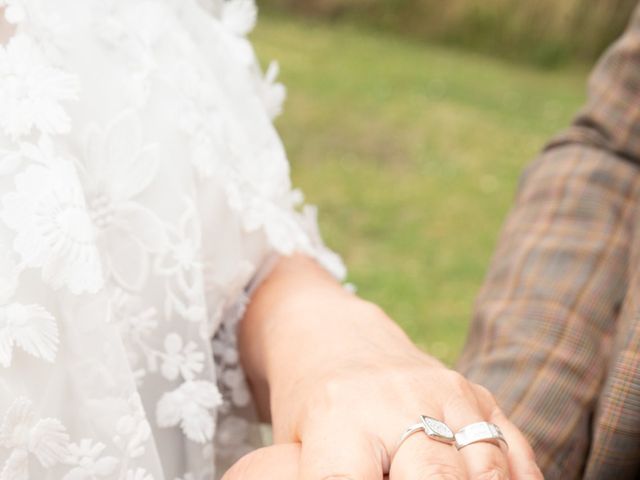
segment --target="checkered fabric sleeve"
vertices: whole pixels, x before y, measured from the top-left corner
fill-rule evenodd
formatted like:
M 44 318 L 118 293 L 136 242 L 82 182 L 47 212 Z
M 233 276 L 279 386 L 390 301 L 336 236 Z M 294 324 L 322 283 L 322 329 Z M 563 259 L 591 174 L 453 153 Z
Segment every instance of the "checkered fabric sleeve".
M 477 303 L 469 334 L 459 367 L 470 379 L 490 389 L 505 412 L 530 440 L 546 479 L 605 478 L 603 471 L 621 478 L 637 478 L 640 473 L 640 382 L 637 366 L 640 362 L 640 350 L 629 345 L 629 338 L 640 338 L 637 289 L 640 195 L 640 9 L 636 11 L 627 32 L 604 55 L 590 77 L 587 103 L 569 129 L 554 139 L 523 174 L 514 206 L 508 217 Z

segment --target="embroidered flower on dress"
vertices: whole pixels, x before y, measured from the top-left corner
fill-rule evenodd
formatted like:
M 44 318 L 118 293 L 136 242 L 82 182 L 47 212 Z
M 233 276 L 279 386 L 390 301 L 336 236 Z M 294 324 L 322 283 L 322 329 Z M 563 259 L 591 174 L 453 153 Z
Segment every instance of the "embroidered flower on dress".
M 17 303 L 0 306 L 0 365 L 7 367 L 11 366 L 14 344 L 24 351 L 36 357 L 50 362 L 54 361 L 56 355 L 58 342 L 58 330 L 54 317 L 42 307 L 38 305 L 24 305 Z
M 279 73 L 279 65 L 277 61 L 272 61 L 269 65 L 265 74 L 258 85 L 258 93 L 263 103 L 267 113 L 272 120 L 282 113 L 284 102 L 286 98 L 286 87 L 281 83 L 276 81 Z
M 325 246 L 320 233 L 318 225 L 318 211 L 317 207 L 310 205 L 305 205 L 302 210 L 300 217 L 300 223 L 302 227 L 307 233 L 313 246 L 314 255 L 317 261 L 330 273 L 338 280 L 343 281 L 347 274 L 346 268 L 340 256 Z
M 170 243 L 164 254 L 158 255 L 154 264 L 155 272 L 166 277 L 165 317 L 170 318 L 176 315 L 183 319 L 206 326 L 206 310 L 204 306 L 204 291 L 202 283 L 202 266 L 200 218 L 195 204 L 191 198 L 185 197 L 185 208 L 179 219 L 177 227 L 168 229 Z
M 0 6 L 5 5 L 5 18 L 9 24 L 20 25 L 20 32 L 27 35 L 39 49 L 53 64 L 60 63 L 63 57 L 62 52 L 71 45 L 68 41 L 68 22 L 60 14 L 58 9 L 50 7 L 51 2 L 44 0 L 0 0 Z
M 250 426 L 249 422 L 246 419 L 232 416 L 223 419 L 217 427 L 217 441 L 226 448 L 241 445 L 246 439 Z
M 227 173 L 229 179 L 225 185 L 228 201 L 231 208 L 240 213 L 244 229 L 250 232 L 263 229 L 271 245 L 279 252 L 283 254 L 292 254 L 297 250 L 305 252 L 311 252 L 311 244 L 308 237 L 301 227 L 292 213 L 293 208 L 298 202 L 300 192 L 287 190 L 278 197 L 278 193 L 264 192 L 250 181 L 231 169 Z
M 51 168 L 60 163 L 67 161 L 55 151 L 55 147 L 51 137 L 47 135 L 40 135 L 37 142 L 20 142 L 8 149 L 0 148 L 0 175 L 4 175 L 16 172 L 21 165 L 25 163 L 30 164 L 40 164 Z
M 88 208 L 96 229 L 96 240 L 103 256 L 106 269 L 123 287 L 133 290 L 139 290 L 147 280 L 148 272 L 149 254 L 163 251 L 168 242 L 163 224 L 156 214 L 134 199 L 148 187 L 155 177 L 158 165 L 156 146 L 143 144 L 141 126 L 137 115 L 129 111 L 118 117 L 103 130 L 95 126 L 88 127 L 86 138 L 86 153 L 80 168 L 80 176 L 86 192 Z
M 200 98 L 187 98 L 184 102 L 180 118 L 180 129 L 190 137 L 191 155 L 191 161 L 200 176 L 206 178 L 214 174 L 217 162 L 230 156 L 225 122 L 221 113 Z M 207 84 L 206 88 L 211 88 Z
M 121 58 L 121 62 L 126 64 L 130 74 L 128 80 L 123 86 L 123 94 L 127 99 L 127 104 L 138 107 L 145 105 L 149 98 L 151 91 L 150 78 L 158 67 L 155 49 L 158 43 L 179 30 L 176 19 L 162 2 L 125 2 L 125 8 L 112 1 L 103 1 L 94 7 L 98 13 L 95 17 L 94 27 L 99 37 L 115 51 Z
M 10 229 L 1 228 L 0 265 L 0 363 L 17 366 L 21 348 L 45 360 L 58 354 L 59 368 L 67 369 L 75 386 L 66 403 L 54 407 L 95 421 L 74 425 L 78 442 L 69 445 L 63 425 L 55 419 L 28 420 L 10 436 L 29 439 L 9 442 L 0 428 L 0 449 L 9 460 L 0 470 L 0 479 L 23 480 L 37 475 L 68 480 L 153 480 L 153 476 L 176 480 L 214 478 L 213 467 L 243 454 L 255 440 L 248 388 L 239 361 L 235 329 L 248 299 L 245 288 L 261 264 L 252 265 L 274 251 L 312 250 L 315 244 L 294 211 L 296 195 L 291 196 L 286 159 L 276 135 L 262 113 L 279 114 L 286 90 L 277 82 L 278 64 L 272 63 L 263 76 L 246 35 L 255 25 L 256 9 L 253 0 L 216 1 L 218 17 L 207 17 L 195 2 L 102 0 L 77 8 L 80 1 L 0 0 L 10 21 L 20 23 L 19 34 L 0 53 L 0 137 L 5 140 L 0 147 L 0 175 L 8 188 L 0 199 L 0 218 Z M 12 303 L 19 277 L 20 294 L 33 290 L 55 302 L 68 330 L 59 346 L 55 319 L 41 306 Z M 63 105 L 77 96 L 79 81 L 60 66 L 80 67 L 84 102 L 73 113 L 73 131 Z M 49 365 L 31 360 L 36 375 L 10 374 L 36 393 L 43 391 L 36 383 Z M 155 409 L 159 427 L 174 429 L 154 438 L 137 389 Z M 84 142 L 85 148 L 74 164 L 57 153 L 63 144 L 75 150 Z M 73 296 L 50 288 L 67 287 L 74 294 L 98 292 L 104 278 L 108 287 L 98 295 Z M 157 459 L 172 449 L 178 460 L 162 466 Z M 231 243 L 215 243 L 216 235 L 231 228 Z M 40 268 L 45 285 L 24 268 Z M 17 396 L 21 387 L 11 379 L 7 388 Z M 220 438 L 213 441 L 216 417 L 220 417 Z M 266 231 L 267 242 L 246 232 Z M 95 59 L 95 69 L 86 69 L 89 56 Z M 215 229 L 202 224 L 216 217 Z M 233 176 L 225 177 L 225 168 L 236 168 Z M 204 265 L 210 268 L 215 275 L 205 278 Z M 147 373 L 146 385 L 133 385 Z M 186 135 L 161 136 L 181 129 Z M 60 141 L 52 134 L 71 133 Z M 65 394 L 54 384 L 53 395 Z M 114 111 L 114 121 L 102 123 Z M 232 190 L 224 204 L 226 187 Z M 83 362 L 72 362 L 81 353 Z
M 103 443 L 94 441 L 90 439 L 82 439 L 79 444 L 74 443 L 70 444 L 68 448 L 69 454 L 65 463 L 76 466 L 64 476 L 62 480 L 96 480 L 100 478 L 106 478 L 114 473 L 119 463 L 118 459 L 112 456 L 100 457 L 106 447 Z
M 203 371 L 204 353 L 197 350 L 197 345 L 192 340 L 185 345 L 181 336 L 176 333 L 171 333 L 166 336 L 164 344 L 166 352 L 161 369 L 163 376 L 169 380 L 175 380 L 180 374 L 186 380 L 192 380 L 196 374 Z
M 122 337 L 129 337 L 135 341 L 139 341 L 144 337 L 150 334 L 158 325 L 158 314 L 157 309 L 153 306 L 144 306 L 141 296 L 129 293 L 116 285 L 110 286 L 109 291 L 109 298 L 112 311 L 112 317 L 119 328 Z
M 221 382 L 222 382 L 231 394 L 231 400 L 235 406 L 243 407 L 248 405 L 251 401 L 251 397 L 247 387 L 246 380 L 243 370 L 238 365 L 237 368 L 227 368 L 222 374 Z
M 244 36 L 251 32 L 255 26 L 257 19 L 257 7 L 254 0 L 231 0 L 223 2 L 221 18 L 222 23 L 227 30 L 238 36 Z
M 14 257 L 14 253 L 12 249 L 0 243 L 0 305 L 6 304 L 13 295 L 18 285 L 19 267 Z
M 153 332 L 158 326 L 158 312 L 154 305 L 149 305 L 140 294 L 128 292 L 115 284 L 109 284 L 107 290 L 113 322 L 118 328 L 120 335 L 125 347 L 130 366 L 136 380 L 137 385 L 141 387 L 148 370 L 157 371 L 156 360 L 157 352 L 147 347 L 148 338 L 153 338 Z M 141 365 L 141 357 L 146 358 L 147 368 Z
M 18 34 L 11 38 L 6 47 L 0 46 L 0 129 L 7 135 L 14 139 L 29 134 L 34 127 L 44 133 L 51 134 L 67 133 L 70 129 L 71 121 L 60 103 L 77 99 L 78 82 L 77 78 L 47 64 L 42 54 L 30 38 L 24 35 Z
M 223 2 L 220 20 L 220 39 L 225 49 L 234 60 L 251 70 L 255 67 L 257 60 L 252 45 L 245 35 L 251 30 L 255 24 L 257 13 L 254 0 L 232 0 Z
M 0 7 L 5 7 L 4 16 L 7 22 L 14 25 L 22 22 L 26 17 L 26 9 L 24 4 L 24 0 L 4 0 L 0 2 Z
M 25 265 L 32 267 L 42 267 L 42 279 L 56 289 L 66 285 L 74 293 L 95 292 L 101 288 L 103 283 L 101 262 L 95 243 L 94 229 L 86 209 L 82 190 L 71 164 L 62 161 L 54 168 L 37 165 L 31 165 L 24 171 L 15 177 L 16 191 L 4 195 L 0 212 L 0 217 L 16 234 L 13 244 Z
M 67 457 L 68 435 L 65 428 L 59 420 L 52 418 L 36 419 L 32 403 L 28 398 L 18 397 L 13 403 L 7 412 L 0 427 L 0 446 L 12 450 L 0 474 L 1 479 L 29 479 L 28 466 L 29 453 L 34 455 L 43 467 L 48 468 L 62 461 Z
M 257 18 L 257 8 L 254 0 L 232 0 L 223 2 L 221 20 L 224 30 L 230 34 L 225 39 L 231 49 L 235 49 L 237 58 L 242 59 L 256 80 L 258 94 L 264 105 L 267 113 L 272 120 L 282 112 L 282 108 L 286 95 L 286 89 L 284 85 L 276 81 L 279 71 L 279 64 L 273 60 L 270 64 L 264 77 L 261 73 L 251 46 L 245 37 L 255 26 Z
M 203 443 L 212 439 L 214 432 L 214 420 L 209 410 L 217 407 L 222 404 L 222 398 L 217 388 L 212 382 L 204 381 L 187 381 L 174 390 L 164 394 L 158 403 L 156 414 L 158 426 L 165 428 L 179 425 L 186 436 L 191 440 L 198 443 Z
M 139 394 L 133 393 L 129 398 L 127 403 L 130 411 L 119 419 L 116 424 L 116 430 L 117 434 L 114 438 L 114 443 L 124 449 L 129 458 L 136 458 L 142 456 L 145 452 L 146 448 L 145 446 L 151 436 L 151 429 L 146 416 Z
M 6 175 L 14 173 L 20 165 L 22 159 L 18 150 L 11 148 L 12 149 L 4 148 L 0 147 L 0 175 Z

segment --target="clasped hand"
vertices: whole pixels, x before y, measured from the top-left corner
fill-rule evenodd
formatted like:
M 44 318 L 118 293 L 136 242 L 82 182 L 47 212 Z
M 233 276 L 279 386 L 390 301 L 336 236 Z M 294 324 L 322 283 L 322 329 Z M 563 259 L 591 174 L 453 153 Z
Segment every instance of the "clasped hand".
M 493 397 L 485 388 L 474 384 L 418 349 L 397 325 L 376 306 L 352 296 L 314 282 L 307 295 L 299 295 L 283 307 L 276 307 L 279 290 L 288 286 L 276 283 L 266 287 L 250 308 L 241 328 L 241 353 L 257 399 L 266 415 L 271 417 L 275 445 L 255 451 L 243 458 L 224 475 L 224 480 L 327 480 L 332 479 L 381 480 L 387 476 L 392 480 L 422 480 L 432 478 L 463 479 L 542 479 L 532 451 L 524 437 L 499 409 Z M 509 445 L 508 449 L 486 442 L 473 443 L 459 450 L 453 445 L 439 442 L 421 433 L 413 434 L 397 449 L 399 438 L 408 426 L 418 421 L 421 414 L 444 421 L 454 432 L 474 422 L 485 421 L 499 425 Z

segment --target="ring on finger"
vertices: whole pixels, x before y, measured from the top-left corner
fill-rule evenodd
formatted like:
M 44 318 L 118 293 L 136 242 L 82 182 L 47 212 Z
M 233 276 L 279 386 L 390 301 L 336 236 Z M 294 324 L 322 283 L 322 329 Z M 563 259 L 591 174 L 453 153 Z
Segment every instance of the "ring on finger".
M 422 431 L 430 438 L 437 441 L 449 444 L 453 444 L 455 441 L 455 437 L 452 431 L 444 422 L 428 416 L 421 415 L 418 423 L 413 424 L 407 428 L 399 440 L 396 450 L 400 447 L 405 440 L 415 433 Z
M 508 449 L 508 444 L 501 430 L 498 425 L 488 422 L 475 422 L 464 427 L 455 433 L 455 445 L 458 450 L 477 442 L 486 442 L 491 443 L 499 447 L 503 446 Z

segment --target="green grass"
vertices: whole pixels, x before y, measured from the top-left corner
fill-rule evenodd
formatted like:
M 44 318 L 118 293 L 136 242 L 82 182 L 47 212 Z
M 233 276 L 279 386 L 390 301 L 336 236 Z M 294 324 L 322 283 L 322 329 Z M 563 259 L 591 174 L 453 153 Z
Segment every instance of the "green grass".
M 576 61 L 593 61 L 623 30 L 629 21 L 637 0 L 421 0 L 257 0 L 261 8 L 277 12 L 289 12 L 299 15 L 326 19 L 333 22 L 350 23 L 376 28 L 406 37 L 498 55 L 520 63 L 528 63 L 547 68 L 555 68 Z
M 344 25 L 336 26 L 270 15 L 262 17 L 252 39 L 263 62 L 276 57 L 281 63 L 281 78 L 290 90 L 284 115 L 276 121 L 288 150 L 294 183 L 305 191 L 308 202 L 319 205 L 321 226 L 328 244 L 343 255 L 359 294 L 380 304 L 424 348 L 451 363 L 461 349 L 473 305 L 502 222 L 512 199 L 520 172 L 552 134 L 566 125 L 583 99 L 585 72 L 573 70 L 543 72 L 453 50 L 420 44 Z

